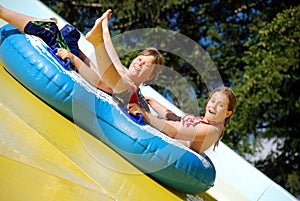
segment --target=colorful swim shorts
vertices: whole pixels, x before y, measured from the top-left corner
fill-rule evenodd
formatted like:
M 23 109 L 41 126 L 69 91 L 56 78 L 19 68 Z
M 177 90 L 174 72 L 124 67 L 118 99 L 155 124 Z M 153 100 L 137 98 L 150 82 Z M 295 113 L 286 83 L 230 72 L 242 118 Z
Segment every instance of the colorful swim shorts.
M 80 55 L 80 51 L 77 43 L 80 37 L 79 33 L 74 26 L 68 24 L 63 27 L 60 32 L 55 22 L 49 21 L 33 21 L 35 22 L 30 22 L 25 26 L 24 31 L 27 34 L 34 35 L 40 37 L 51 49 L 60 48 L 64 48 L 70 51 L 75 55 L 79 57 Z

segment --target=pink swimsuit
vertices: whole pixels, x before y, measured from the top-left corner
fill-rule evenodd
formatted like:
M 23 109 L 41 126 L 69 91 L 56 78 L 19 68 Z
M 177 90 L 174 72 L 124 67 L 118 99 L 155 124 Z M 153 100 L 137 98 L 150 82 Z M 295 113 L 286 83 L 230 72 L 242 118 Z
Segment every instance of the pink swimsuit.
M 219 128 L 223 128 L 224 124 L 223 122 L 208 122 L 204 120 L 204 116 L 195 116 L 190 114 L 186 114 L 181 118 L 181 122 L 182 126 L 186 127 L 190 127 L 190 126 L 194 127 L 201 123 L 215 126 Z

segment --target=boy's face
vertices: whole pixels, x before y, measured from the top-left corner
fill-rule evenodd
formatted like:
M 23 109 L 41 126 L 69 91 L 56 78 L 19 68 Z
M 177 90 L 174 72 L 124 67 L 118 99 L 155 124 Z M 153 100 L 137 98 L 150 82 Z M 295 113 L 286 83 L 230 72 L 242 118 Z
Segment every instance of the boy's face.
M 156 65 L 153 65 L 154 58 L 153 56 L 149 56 L 139 55 L 131 63 L 127 72 L 128 77 L 133 80 L 136 84 L 141 84 L 141 83 L 152 79 L 153 77 L 152 72 L 155 66 Z

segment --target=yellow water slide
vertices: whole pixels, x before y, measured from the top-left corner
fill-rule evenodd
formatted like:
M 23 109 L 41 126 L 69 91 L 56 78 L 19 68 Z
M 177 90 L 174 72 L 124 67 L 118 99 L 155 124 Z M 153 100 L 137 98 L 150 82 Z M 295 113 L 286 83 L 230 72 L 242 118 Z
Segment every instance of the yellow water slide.
M 0 74 L 0 84 L 1 88 L 0 103 L 0 187 L 1 191 L 0 196 L 0 200 L 73 200 L 167 200 L 180 200 L 184 199 L 184 195 L 177 195 L 157 183 L 144 174 L 137 174 L 139 170 L 133 170 L 134 174 L 119 171 L 111 168 L 109 164 L 127 169 L 131 168 L 136 169 L 134 167 L 105 145 L 84 131 L 77 127 L 71 122 L 63 117 L 32 94 L 7 73 L 1 63 Z M 101 160 L 96 156 L 100 156 Z

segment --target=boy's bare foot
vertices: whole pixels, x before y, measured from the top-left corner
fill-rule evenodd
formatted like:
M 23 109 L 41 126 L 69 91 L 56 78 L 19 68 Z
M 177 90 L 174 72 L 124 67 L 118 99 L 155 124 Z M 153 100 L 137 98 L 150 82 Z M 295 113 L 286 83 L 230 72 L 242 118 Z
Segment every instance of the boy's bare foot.
M 112 15 L 112 10 L 110 9 L 108 9 L 101 17 L 96 20 L 94 25 L 92 29 L 85 35 L 85 38 L 95 46 L 100 45 L 103 41 L 103 34 L 102 23 L 104 19 L 109 19 Z

